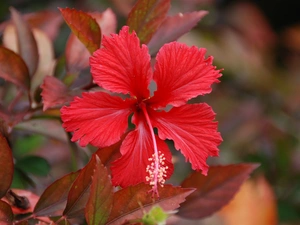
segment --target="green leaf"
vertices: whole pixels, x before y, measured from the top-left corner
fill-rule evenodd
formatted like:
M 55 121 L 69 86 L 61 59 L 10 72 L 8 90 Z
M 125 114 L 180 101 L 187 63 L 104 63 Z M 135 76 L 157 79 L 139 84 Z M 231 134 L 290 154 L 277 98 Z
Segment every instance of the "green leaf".
M 33 76 L 36 71 L 38 65 L 39 57 L 37 44 L 32 32 L 32 31 L 25 19 L 18 13 L 19 12 L 12 7 L 10 8 L 12 19 L 15 25 L 17 33 L 19 52 L 20 56 L 22 57 L 28 68 L 30 76 Z
M 67 74 L 66 67 L 66 57 L 67 56 L 63 55 L 58 58 L 57 57 L 56 64 L 54 70 L 54 77 L 58 78 L 59 80 L 63 80 L 63 79 L 66 75 Z
M 162 223 L 165 223 L 168 217 L 168 213 L 164 212 L 164 211 L 161 207 L 157 206 L 154 206 L 150 211 L 143 216 L 142 220 L 144 224 L 149 225 L 154 225 Z
M 180 203 L 184 202 L 186 197 L 194 191 L 194 189 L 190 188 L 173 187 L 172 185 L 166 185 L 158 188 L 159 194 L 159 199 L 153 199 L 151 194 L 148 192 L 151 190 L 152 186 L 142 183 L 134 186 L 128 187 L 116 192 L 114 195 L 114 201 L 112 210 L 109 218 L 107 224 L 113 224 L 115 225 L 122 224 L 126 221 L 144 217 L 143 216 L 143 210 L 148 211 L 154 206 L 159 206 L 165 211 L 170 211 L 178 208 Z
M 0 224 L 7 225 L 8 225 L 12 224 L 14 216 L 11 208 L 9 204 L 1 200 L 0 201 Z
M 292 203 L 287 200 L 285 202 L 281 200 L 281 201 L 278 202 L 278 212 L 280 220 L 281 221 L 300 221 L 300 217 L 299 213 L 297 209 Z
M 13 182 L 12 180 L 11 188 L 23 189 L 27 189 L 30 186 L 35 187 L 35 184 L 31 177 L 28 174 L 16 167 L 15 168 L 13 176 Z
M 15 166 L 27 173 L 28 173 L 39 176 L 47 176 L 50 170 L 50 166 L 47 160 L 41 157 L 37 156 L 27 156 L 23 158 L 22 159 L 18 160 Z
M 103 165 L 96 154 L 96 162 L 94 174 L 92 178 L 92 181 L 90 194 L 85 210 L 85 217 L 89 225 L 96 225 L 105 224 L 110 214 L 112 208 L 113 200 L 113 188 L 110 180 L 108 174 L 107 169 Z
M 130 32 L 134 30 L 137 34 L 140 40 L 141 44 L 147 44 L 151 39 L 154 34 L 165 18 L 170 7 L 170 0 L 138 0 L 134 7 L 128 15 L 127 24 L 130 28 Z
M 6 48 L 0 46 L 0 77 L 11 82 L 20 87 L 23 89 L 28 91 L 30 87 L 30 79 L 28 69 L 25 63 L 21 57 L 12 51 Z
M 45 138 L 41 135 L 27 135 L 23 137 L 17 137 L 19 138 L 15 141 L 13 147 L 12 145 L 14 156 L 17 159 L 29 153 L 31 153 L 35 151 L 36 149 L 42 145 Z
M 14 169 L 13 162 L 13 158 L 11 150 L 5 137 L 0 133 L 0 180 L 0 199 L 4 196 L 10 187 L 12 182 Z
M 35 216 L 40 216 L 51 215 L 55 212 L 63 209 L 71 186 L 76 178 L 79 174 L 80 171 L 76 171 L 78 172 L 68 174 L 61 178 L 57 180 L 53 183 L 44 191 L 36 205 L 34 209 L 34 212 Z
M 59 8 L 60 11 L 66 22 L 72 31 L 78 38 L 86 47 L 89 51 L 91 54 L 100 47 L 101 37 L 101 31 L 99 26 L 95 19 L 88 14 L 84 12 L 73 9 L 65 8 L 66 9 Z
M 252 171 L 259 166 L 256 164 L 236 164 L 238 165 L 215 166 L 211 166 L 207 176 L 202 175 L 200 172 L 195 172 L 191 174 L 188 178 L 183 181 L 182 186 L 186 188 L 191 187 L 197 188 L 197 190 L 187 198 L 186 202 L 182 204 L 177 214 L 182 217 L 190 219 L 198 219 L 203 218 L 212 214 L 220 209 L 230 201 L 237 192 L 242 184 L 249 176 Z

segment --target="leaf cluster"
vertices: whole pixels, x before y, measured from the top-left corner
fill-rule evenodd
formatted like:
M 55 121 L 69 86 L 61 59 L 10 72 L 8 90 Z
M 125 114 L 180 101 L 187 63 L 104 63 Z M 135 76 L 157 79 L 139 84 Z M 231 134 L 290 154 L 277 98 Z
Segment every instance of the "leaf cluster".
M 17 170 L 22 175 L 32 174 L 40 176 L 46 175 L 50 170 L 48 162 L 37 156 L 16 157 L 12 149 L 16 148 L 11 142 L 14 131 L 19 129 L 38 133 L 57 140 L 68 141 L 69 137 L 62 131 L 53 126 L 53 121 L 60 123 L 59 116 L 59 110 L 61 106 L 66 104 L 83 91 L 90 90 L 95 87 L 89 74 L 84 73 L 88 66 L 88 58 L 96 50 L 101 47 L 101 36 L 116 29 L 116 21 L 111 9 L 101 13 L 89 13 L 67 8 L 59 8 L 60 14 L 48 12 L 44 12 L 28 15 L 22 15 L 15 9 L 11 8 L 11 21 L 6 22 L 5 26 L 3 44 L 0 48 L 0 76 L 4 95 L 0 110 L 1 119 L 0 154 L 0 166 L 6 170 L 0 170 L 0 224 L 29 224 L 33 221 L 39 221 L 48 224 L 71 224 L 76 223 L 85 224 L 132 224 L 139 223 L 148 224 L 163 223 L 175 210 L 179 208 L 177 215 L 189 219 L 200 219 L 212 214 L 228 203 L 237 191 L 242 183 L 257 166 L 252 164 L 245 164 L 211 167 L 208 177 L 195 172 L 183 181 L 180 188 L 169 184 L 159 188 L 160 198 L 152 198 L 148 192 L 152 187 L 143 183 L 122 189 L 113 188 L 110 177 L 110 172 L 106 167 L 115 156 L 119 154 L 120 143 L 96 151 L 92 154 L 88 163 L 81 169 L 66 175 L 50 184 L 40 196 L 36 196 L 35 201 L 12 188 L 12 183 Z M 135 30 L 142 44 L 147 44 L 153 57 L 163 44 L 177 39 L 195 26 L 207 14 L 206 10 L 171 16 L 167 16 L 171 1 L 159 0 L 139 0 L 129 13 L 127 23 L 131 31 Z M 64 55 L 55 60 L 51 42 L 61 23 L 63 18 L 72 31 L 67 42 Z M 70 145 L 76 154 L 77 147 L 74 143 Z M 49 45 L 49 55 L 42 54 Z M 44 131 L 48 124 L 52 132 Z M 75 155 L 72 163 L 76 164 Z M 108 29 L 101 29 L 107 25 Z M 14 36 L 15 42 L 11 41 Z

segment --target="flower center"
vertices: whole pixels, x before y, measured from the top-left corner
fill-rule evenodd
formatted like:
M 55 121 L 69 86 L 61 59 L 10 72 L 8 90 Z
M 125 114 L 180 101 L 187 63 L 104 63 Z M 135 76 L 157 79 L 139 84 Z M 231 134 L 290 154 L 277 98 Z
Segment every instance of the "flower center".
M 146 176 L 146 180 L 151 186 L 152 184 L 152 189 L 150 190 L 153 194 L 153 198 L 155 194 L 159 197 L 158 188 L 158 184 L 160 184 L 163 188 L 164 182 L 165 184 L 166 172 L 168 168 L 169 167 L 165 165 L 165 161 L 166 159 L 161 151 L 158 151 L 156 140 L 152 125 L 146 108 L 146 104 L 142 102 L 141 104 L 140 102 L 140 108 L 142 109 L 143 113 L 145 116 L 150 131 L 153 144 L 154 153 L 153 154 L 148 160 L 149 161 L 149 165 L 147 166 L 146 171 L 148 175 Z

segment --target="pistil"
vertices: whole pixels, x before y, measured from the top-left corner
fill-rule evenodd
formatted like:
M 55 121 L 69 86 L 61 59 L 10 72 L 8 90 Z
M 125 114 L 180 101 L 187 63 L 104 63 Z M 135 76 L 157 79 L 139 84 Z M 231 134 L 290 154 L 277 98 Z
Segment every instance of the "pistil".
M 165 159 L 164 154 L 159 151 L 158 152 L 157 144 L 152 124 L 147 111 L 145 103 L 141 103 L 140 106 L 146 119 L 151 135 L 152 140 L 153 144 L 154 153 L 153 154 L 148 160 L 149 160 L 149 164 L 146 169 L 146 173 L 147 171 L 148 175 L 146 178 L 147 182 L 149 182 L 149 184 L 153 186 L 151 190 L 150 191 L 154 194 L 151 196 L 157 195 L 158 198 L 159 196 L 158 189 L 158 185 L 159 183 L 162 187 L 165 182 L 166 172 L 168 168 L 165 164 Z

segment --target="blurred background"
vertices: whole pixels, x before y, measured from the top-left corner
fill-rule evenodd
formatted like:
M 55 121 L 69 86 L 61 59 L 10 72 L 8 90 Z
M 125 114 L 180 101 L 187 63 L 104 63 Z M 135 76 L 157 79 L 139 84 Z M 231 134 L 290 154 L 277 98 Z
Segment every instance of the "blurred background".
M 229 224 L 276 224 L 278 219 L 278 224 L 300 224 L 300 65 L 300 1 L 291 0 L 287 1 L 277 0 L 273 1 L 263 0 L 249 1 L 227 0 L 173 0 L 170 15 L 201 10 L 208 10 L 209 12 L 192 31 L 181 37 L 178 41 L 208 49 L 207 54 L 214 56 L 214 63 L 219 68 L 224 68 L 223 75 L 219 84 L 215 85 L 212 93 L 192 101 L 204 101 L 211 105 L 216 113 L 220 131 L 224 140 L 220 148 L 220 158 L 209 159 L 209 164 L 226 164 L 248 162 L 256 162 L 261 164 L 255 172 L 252 179 L 242 189 L 243 193 L 235 200 L 236 204 L 224 209 L 218 216 Z M 42 1 L 28 0 L 9 0 L 0 2 L 0 23 L 10 18 L 9 7 L 13 6 L 22 14 L 48 10 L 58 13 L 57 7 L 72 7 L 86 11 L 105 11 L 109 6 L 117 16 L 119 28 L 126 23 L 126 17 L 135 1 L 129 0 L 114 0 L 110 1 L 98 0 L 47 0 Z M 65 150 L 65 143 L 53 131 L 51 145 L 45 146 L 46 139 L 35 130 L 32 134 L 23 133 L 22 138 L 16 138 L 14 147 L 15 155 L 21 158 L 30 153 L 45 158 L 48 164 L 41 164 L 45 173 L 33 175 L 43 176 L 47 175 L 42 183 L 35 186 L 40 187 L 67 172 L 66 163 L 69 159 L 69 152 Z M 59 58 L 64 52 L 66 41 L 70 32 L 69 28 L 60 19 L 59 31 L 52 36 L 55 58 Z M 172 182 L 179 183 L 189 171 L 189 164 L 180 163 L 185 160 L 178 154 L 175 159 L 180 166 L 175 165 L 176 175 L 172 178 Z M 29 180 L 25 181 L 21 170 L 27 162 L 20 165 L 20 171 L 15 174 L 14 186 L 20 188 L 27 188 L 30 180 L 34 183 L 35 179 L 30 172 L 26 173 Z M 247 214 L 250 221 L 256 210 L 263 212 L 274 219 L 269 222 L 246 221 L 245 217 L 238 221 L 237 214 Z M 219 224 L 212 218 L 210 221 L 200 221 L 196 224 Z M 235 222 L 230 222 L 228 211 L 235 212 Z M 4 28 L 0 25 L 1 36 Z M 241 208 L 246 205 L 244 213 Z

